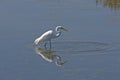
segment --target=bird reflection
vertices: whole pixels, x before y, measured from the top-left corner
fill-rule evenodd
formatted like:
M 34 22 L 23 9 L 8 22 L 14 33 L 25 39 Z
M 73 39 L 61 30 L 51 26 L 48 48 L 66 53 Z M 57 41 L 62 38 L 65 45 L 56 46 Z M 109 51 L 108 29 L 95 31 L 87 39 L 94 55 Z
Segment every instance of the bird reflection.
M 53 51 L 40 48 L 39 46 L 35 46 L 35 52 L 42 57 L 45 61 L 50 62 L 56 62 L 54 63 L 58 66 L 61 66 L 67 62 L 68 61 L 62 61 L 62 60 L 61 56 L 58 55 L 53 52 Z

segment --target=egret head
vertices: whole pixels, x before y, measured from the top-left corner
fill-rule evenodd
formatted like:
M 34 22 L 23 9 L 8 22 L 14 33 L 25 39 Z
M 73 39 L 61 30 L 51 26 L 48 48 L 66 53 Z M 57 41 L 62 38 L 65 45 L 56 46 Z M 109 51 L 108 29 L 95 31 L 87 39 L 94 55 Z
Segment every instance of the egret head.
M 62 26 L 57 26 L 56 29 L 56 31 L 60 30 L 67 31 L 67 29 Z

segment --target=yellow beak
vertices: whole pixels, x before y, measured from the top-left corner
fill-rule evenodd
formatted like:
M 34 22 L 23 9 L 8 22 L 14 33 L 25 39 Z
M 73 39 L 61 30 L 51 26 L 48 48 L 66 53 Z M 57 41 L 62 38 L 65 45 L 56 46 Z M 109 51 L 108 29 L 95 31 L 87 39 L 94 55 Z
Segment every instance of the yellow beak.
M 69 31 L 65 28 L 64 27 L 60 28 L 65 31 Z

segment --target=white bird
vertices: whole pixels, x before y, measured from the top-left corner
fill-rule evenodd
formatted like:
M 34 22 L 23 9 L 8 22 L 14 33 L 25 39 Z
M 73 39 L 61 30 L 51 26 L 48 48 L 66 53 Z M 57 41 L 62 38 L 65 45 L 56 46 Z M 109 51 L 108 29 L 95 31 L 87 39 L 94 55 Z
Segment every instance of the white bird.
M 46 42 L 45 43 L 44 47 L 45 46 L 46 49 L 46 43 L 47 45 L 46 41 L 47 43 L 49 40 L 50 46 L 50 50 L 51 48 L 51 39 L 53 39 L 59 37 L 61 34 L 61 30 L 67 31 L 67 29 L 66 29 L 62 26 L 58 26 L 54 29 L 56 30 L 50 30 L 44 33 L 39 37 L 36 39 L 35 39 L 34 43 L 37 45 L 42 42 Z

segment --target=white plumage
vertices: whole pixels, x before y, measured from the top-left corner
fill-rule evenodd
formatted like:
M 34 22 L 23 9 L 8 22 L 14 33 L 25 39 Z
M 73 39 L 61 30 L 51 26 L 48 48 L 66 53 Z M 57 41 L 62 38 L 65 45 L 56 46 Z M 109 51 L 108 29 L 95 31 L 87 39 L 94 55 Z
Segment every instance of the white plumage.
M 46 46 L 46 42 L 48 42 L 49 40 L 50 44 L 50 49 L 51 47 L 51 39 L 59 37 L 61 34 L 61 30 L 67 31 L 64 27 L 60 26 L 57 26 L 55 30 L 50 30 L 44 33 L 39 37 L 36 39 L 35 39 L 34 43 L 37 45 L 42 42 L 45 42 L 45 48 Z
M 48 31 L 43 34 L 33 42 L 37 45 L 41 42 L 49 41 L 53 33 L 53 32 L 54 31 L 50 30 Z

